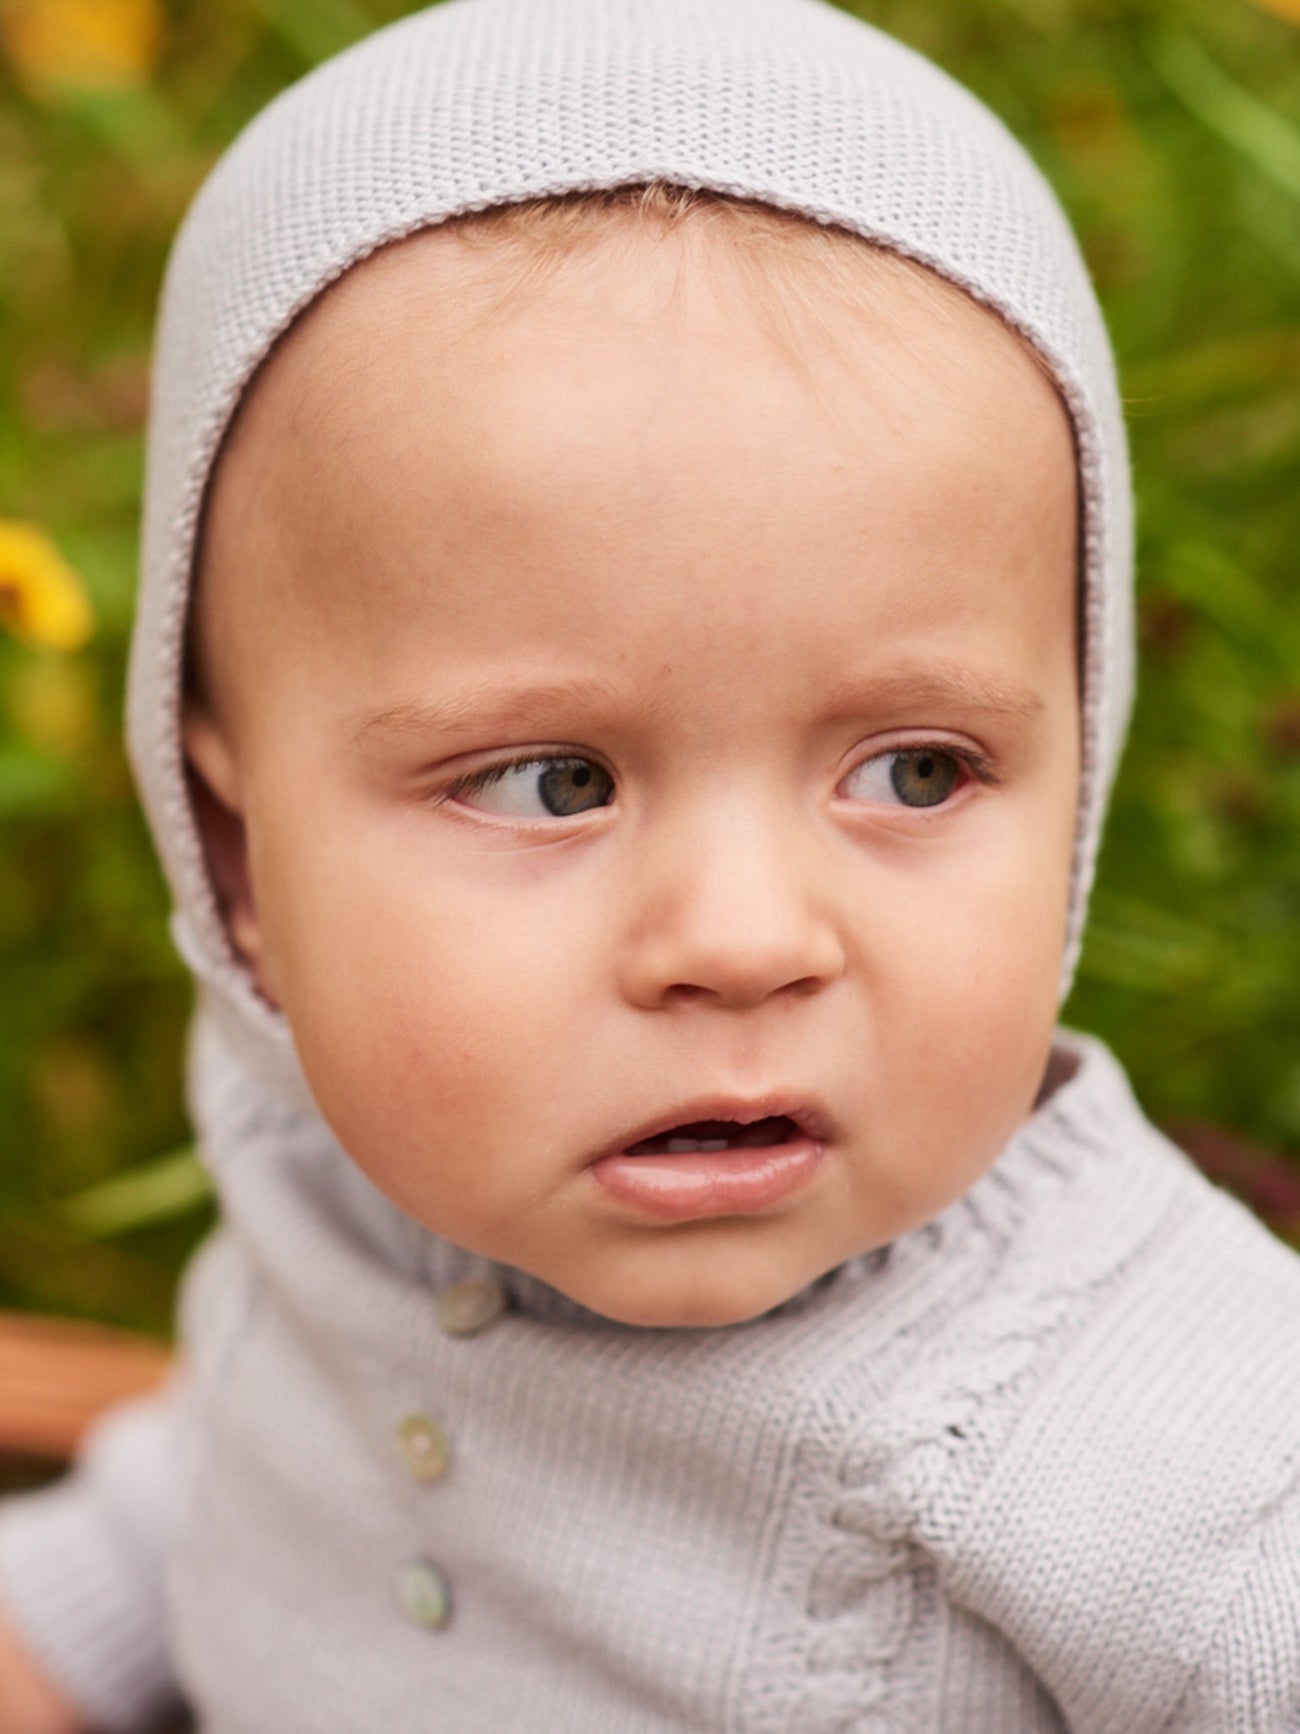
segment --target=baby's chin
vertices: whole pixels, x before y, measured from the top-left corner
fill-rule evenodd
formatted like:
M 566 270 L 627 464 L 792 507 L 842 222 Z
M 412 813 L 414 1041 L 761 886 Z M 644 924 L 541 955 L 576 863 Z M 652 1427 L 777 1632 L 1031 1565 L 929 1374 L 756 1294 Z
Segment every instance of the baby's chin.
M 580 1272 L 549 1269 L 531 1272 L 589 1311 L 618 1324 L 641 1329 L 716 1329 L 749 1324 L 796 1298 L 846 1261 L 839 1258 L 791 1267 L 787 1260 L 778 1260 L 766 1267 L 755 1258 L 729 1256 L 727 1251 L 699 1246 L 694 1268 L 683 1274 L 676 1270 L 676 1256 L 663 1261 L 670 1269 L 655 1271 L 653 1259 L 634 1261 L 632 1268 L 610 1273 L 599 1268 Z

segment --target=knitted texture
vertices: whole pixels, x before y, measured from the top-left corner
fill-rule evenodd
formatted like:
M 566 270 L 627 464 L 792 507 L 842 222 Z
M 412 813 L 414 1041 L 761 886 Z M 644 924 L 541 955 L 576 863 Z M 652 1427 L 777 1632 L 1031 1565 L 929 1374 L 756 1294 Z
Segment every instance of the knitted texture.
M 1122 744 L 1131 698 L 1131 507 L 1124 434 L 1109 345 L 1075 240 L 1048 186 L 1006 130 L 968 94 L 916 53 L 814 0 L 453 0 L 376 35 L 303 80 L 256 119 L 215 171 L 184 224 L 168 271 L 157 348 L 147 481 L 143 587 L 131 674 L 130 733 L 137 774 L 179 910 L 177 939 L 250 1073 L 290 1101 L 308 1103 L 285 1024 L 257 995 L 229 950 L 187 802 L 177 726 L 183 633 L 197 520 L 214 456 L 243 389 L 279 334 L 332 279 L 383 244 L 455 214 L 546 195 L 659 179 L 763 201 L 853 231 L 926 263 L 995 309 L 1043 354 L 1074 419 L 1083 511 L 1083 767 L 1064 984 L 1074 967 L 1106 797 Z

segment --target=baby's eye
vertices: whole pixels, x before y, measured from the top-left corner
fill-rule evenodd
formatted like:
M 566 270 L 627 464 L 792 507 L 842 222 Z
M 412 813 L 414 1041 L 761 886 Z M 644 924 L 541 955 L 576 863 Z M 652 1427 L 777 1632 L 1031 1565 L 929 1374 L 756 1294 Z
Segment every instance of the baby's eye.
M 956 753 L 939 748 L 918 748 L 891 751 L 866 760 L 851 772 L 840 787 L 851 798 L 915 808 L 935 807 L 946 801 L 959 785 L 966 765 Z
M 609 805 L 615 789 L 609 772 L 597 762 L 577 756 L 539 757 L 493 765 L 458 780 L 447 791 L 449 796 L 475 808 L 500 816 L 530 818 L 569 816 Z

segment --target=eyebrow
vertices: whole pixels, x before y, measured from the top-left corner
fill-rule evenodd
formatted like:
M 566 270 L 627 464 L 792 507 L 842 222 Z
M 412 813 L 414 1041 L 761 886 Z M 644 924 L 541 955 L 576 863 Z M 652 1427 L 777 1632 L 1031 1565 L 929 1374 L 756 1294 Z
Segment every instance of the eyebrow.
M 956 710 L 1032 720 L 1046 710 L 1044 699 L 1029 685 L 1004 675 L 945 660 L 913 665 L 904 664 L 886 677 L 863 680 L 849 679 L 830 687 L 822 700 L 828 714 L 835 715 L 862 709 L 907 710 Z
M 416 700 L 402 701 L 360 718 L 352 734 L 357 744 L 363 746 L 375 737 L 407 737 L 453 733 L 467 727 L 487 730 L 544 725 L 555 718 L 570 715 L 576 706 L 586 711 L 615 706 L 620 696 L 614 684 L 598 679 L 577 677 L 504 691 L 497 680 L 470 684 L 434 701 Z
M 434 700 L 403 700 L 360 718 L 353 728 L 354 743 L 363 748 L 373 740 L 448 735 L 467 728 L 488 733 L 570 721 L 576 708 L 589 720 L 594 712 L 616 713 L 628 695 L 616 684 L 596 677 L 577 677 L 503 690 L 499 681 L 475 682 Z M 1044 700 L 1029 686 L 1005 676 L 946 660 L 910 666 L 905 664 L 886 676 L 849 678 L 832 685 L 823 694 L 817 709 L 827 718 L 875 712 L 957 711 L 1032 720 L 1045 710 Z

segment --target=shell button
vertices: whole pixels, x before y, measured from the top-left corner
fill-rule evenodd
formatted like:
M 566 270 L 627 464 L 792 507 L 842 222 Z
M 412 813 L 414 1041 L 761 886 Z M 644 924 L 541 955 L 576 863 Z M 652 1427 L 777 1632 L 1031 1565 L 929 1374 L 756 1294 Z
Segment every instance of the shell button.
M 430 1629 L 440 1629 L 446 1626 L 451 1617 L 452 1603 L 450 1588 L 445 1574 L 433 1561 L 426 1558 L 417 1558 L 406 1562 L 399 1568 L 397 1576 L 397 1596 L 403 1611 L 415 1624 Z
M 458 1337 L 476 1334 L 501 1316 L 505 1309 L 505 1295 L 499 1284 L 490 1280 L 470 1278 L 458 1283 L 440 1293 L 435 1302 L 439 1324 L 448 1335 Z
M 438 1481 L 446 1474 L 450 1464 L 450 1446 L 446 1433 L 436 1420 L 424 1413 L 412 1413 L 404 1418 L 396 1428 L 397 1443 L 405 1465 L 415 1479 L 427 1483 Z

